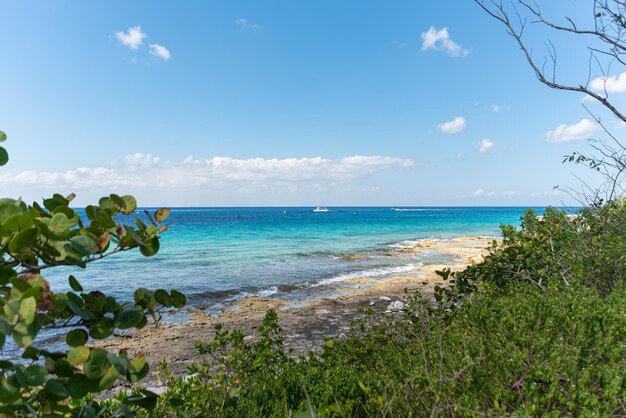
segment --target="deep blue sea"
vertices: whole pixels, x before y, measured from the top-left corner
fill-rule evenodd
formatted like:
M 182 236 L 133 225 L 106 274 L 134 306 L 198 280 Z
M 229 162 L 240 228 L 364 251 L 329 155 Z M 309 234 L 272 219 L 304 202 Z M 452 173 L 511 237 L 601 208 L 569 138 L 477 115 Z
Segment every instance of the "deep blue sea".
M 269 207 L 265 208 L 174 208 L 168 222 L 169 230 L 162 235 L 161 249 L 156 256 L 145 258 L 137 251 L 131 251 L 92 263 L 86 269 L 66 268 L 47 271 L 47 277 L 55 291 L 68 290 L 67 277 L 70 272 L 80 280 L 86 290 L 99 289 L 125 300 L 132 298 L 132 292 L 136 287 L 178 289 L 188 296 L 190 306 L 210 309 L 249 295 L 273 296 L 298 301 L 323 291 L 325 284 L 339 282 L 345 278 L 363 276 L 384 278 L 414 269 L 422 264 L 450 262 L 443 254 L 401 253 L 389 258 L 390 251 L 414 240 L 429 238 L 442 239 L 470 235 L 498 236 L 500 223 L 519 225 L 525 207 L 430 207 L 416 208 L 364 207 L 329 207 L 327 212 L 314 212 L 312 207 Z M 361 255 L 358 259 L 346 259 L 351 255 Z M 533 208 L 540 214 L 544 208 Z M 123 221 L 132 224 L 132 217 Z

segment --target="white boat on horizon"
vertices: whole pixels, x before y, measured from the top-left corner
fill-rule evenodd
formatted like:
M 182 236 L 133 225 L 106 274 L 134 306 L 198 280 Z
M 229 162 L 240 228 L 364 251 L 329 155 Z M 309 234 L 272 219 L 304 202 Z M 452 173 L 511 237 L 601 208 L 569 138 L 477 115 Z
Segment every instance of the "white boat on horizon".
M 316 207 L 313 211 L 314 212 L 328 212 L 328 209 L 325 207 L 318 207 L 320 206 Z

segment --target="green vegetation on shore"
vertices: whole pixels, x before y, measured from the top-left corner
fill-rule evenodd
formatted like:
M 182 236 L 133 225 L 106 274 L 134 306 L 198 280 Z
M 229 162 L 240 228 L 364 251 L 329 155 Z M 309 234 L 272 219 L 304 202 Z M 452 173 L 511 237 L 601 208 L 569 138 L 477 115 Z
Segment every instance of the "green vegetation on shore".
M 626 218 L 626 205 L 615 202 L 605 206 L 586 210 L 576 220 L 568 220 L 563 212 L 550 209 L 542 222 L 529 210 L 520 229 L 503 225 L 504 243 L 494 246 L 484 261 L 456 274 L 440 273 L 451 279 L 451 286 L 438 292 L 439 304 L 430 304 L 416 293 L 403 315 L 369 316 L 354 323 L 347 336 L 327 340 L 321 351 L 294 359 L 282 346 L 276 314 L 268 311 L 257 342 L 245 343 L 243 333 L 218 331 L 214 341 L 197 344 L 201 353 L 210 354 L 213 361 L 192 367 L 190 377 L 166 379 L 170 390 L 159 400 L 152 416 L 200 416 L 420 416 L 526 415 L 547 416 L 578 415 L 622 415 L 626 413 L 626 296 L 623 270 Z
M 520 228 L 502 225 L 503 242 L 494 242 L 484 260 L 460 272 L 440 271 L 448 286 L 436 288 L 433 301 L 415 293 L 402 313 L 378 316 L 369 313 L 355 322 L 346 335 L 328 339 L 320 349 L 296 358 L 284 347 L 277 313 L 268 310 L 256 340 L 249 343 L 241 331 L 226 331 L 218 326 L 213 340 L 196 344 L 199 352 L 211 359 L 190 367 L 188 376 L 172 377 L 164 364 L 160 369 L 169 390 L 160 397 L 141 388 L 106 401 L 95 401 L 93 396 L 111 387 L 120 378 L 135 383 L 149 372 L 145 357 L 128 358 L 125 352 L 116 354 L 86 346 L 90 339 L 108 338 L 116 329 L 142 328 L 160 307 L 181 307 L 186 297 L 175 291 L 137 289 L 133 304 L 124 305 L 98 291 L 88 292 L 70 275 L 71 292 L 53 293 L 40 270 L 63 265 L 82 266 L 113 253 L 138 248 L 146 257 L 157 253 L 167 209 L 148 215 L 150 226 L 135 218 L 135 226 L 121 224 L 117 215 L 134 213 L 137 205 L 133 197 L 111 195 L 86 208 L 88 226 L 69 205 L 73 197 L 56 195 L 40 204 L 27 205 L 19 199 L 0 199 L 0 350 L 9 337 L 22 349 L 24 362 L 0 360 L 0 417 L 30 416 L 127 417 L 133 416 L 174 417 L 376 417 L 399 416 L 626 416 L 626 204 L 623 177 L 626 172 L 626 147 L 594 116 L 611 141 L 591 143 L 597 157 L 574 153 L 565 160 L 588 166 L 605 177 L 598 189 L 583 183 L 579 196 L 585 205 L 577 218 L 569 219 L 562 210 L 548 209 L 541 220 L 531 210 L 525 214 Z M 503 25 L 516 42 L 540 82 L 554 89 L 584 93 L 625 124 L 626 117 L 608 98 L 607 83 L 610 64 L 625 65 L 623 36 L 626 26 L 623 2 L 593 1 L 593 30 L 580 29 L 570 17 L 565 27 L 545 19 L 537 2 L 505 2 L 475 0 L 478 6 Z M 532 21 L 563 33 L 593 38 L 590 60 L 602 68 L 605 95 L 583 84 L 559 84 L 556 80 L 556 48 L 549 41 L 548 68 L 537 64 L 522 38 L 528 22 L 519 11 L 529 13 Z M 52 352 L 36 347 L 36 338 L 44 326 L 67 327 L 68 352 Z M 605 72 L 595 53 L 611 58 Z M 0 167 L 8 162 L 8 152 L 0 146 Z M 0 131 L 0 144 L 7 137 Z

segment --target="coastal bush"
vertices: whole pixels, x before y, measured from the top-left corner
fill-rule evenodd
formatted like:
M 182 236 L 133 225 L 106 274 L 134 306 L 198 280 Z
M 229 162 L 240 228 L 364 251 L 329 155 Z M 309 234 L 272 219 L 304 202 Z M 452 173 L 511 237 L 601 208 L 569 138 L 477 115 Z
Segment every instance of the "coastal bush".
M 234 416 L 444 416 L 491 415 L 554 416 L 587 414 L 608 415 L 623 414 L 626 407 L 626 324 L 624 287 L 605 297 L 593 288 L 546 285 L 546 295 L 534 285 L 523 283 L 504 293 L 478 292 L 472 302 L 463 305 L 445 322 L 429 310 L 427 302 L 416 295 L 404 316 L 368 317 L 356 322 L 345 337 L 328 339 L 320 352 L 294 358 L 283 348 L 275 312 L 269 311 L 261 327 L 258 342 L 245 343 L 240 331 L 223 331 L 219 326 L 212 342 L 199 344 L 200 351 L 212 355 L 212 360 L 192 367 L 190 377 L 168 379 L 169 391 L 158 402 L 152 416 Z
M 190 367 L 191 377 L 166 379 L 169 390 L 158 402 L 153 417 L 174 413 L 178 416 L 363 416 L 572 415 L 613 415 L 626 413 L 626 291 L 624 270 L 626 207 L 620 200 L 582 210 L 579 217 L 568 217 L 564 211 L 548 208 L 542 218 L 527 210 L 520 227 L 502 226 L 503 241 L 493 243 L 483 261 L 454 274 L 448 270 L 438 272 L 450 285 L 437 288 L 435 305 L 415 294 L 404 315 L 368 316 L 354 323 L 346 336 L 328 339 L 320 351 L 295 358 L 283 346 L 275 311 L 268 312 L 256 342 L 246 343 L 242 332 L 217 329 L 213 341 L 198 344 L 199 352 L 211 356 L 209 361 Z
M 160 209 L 153 213 L 146 212 L 148 225 L 138 217 L 134 218 L 135 225 L 123 224 L 124 216 L 135 213 L 137 205 L 133 196 L 110 195 L 100 199 L 98 204 L 86 206 L 83 217 L 69 206 L 74 197 L 56 194 L 40 203 L 27 204 L 20 199 L 0 198 L 0 350 L 12 339 L 21 352 L 21 359 L 12 360 L 4 357 L 0 360 L 0 416 L 59 416 L 72 415 L 88 417 L 105 413 L 97 401 L 81 402 L 108 388 L 120 378 L 134 383 L 145 377 L 149 369 L 146 358 L 140 355 L 130 358 L 125 351 L 117 354 L 88 346 L 91 341 L 109 338 L 117 329 L 143 328 L 150 318 L 158 318 L 159 311 L 165 307 L 179 308 L 185 304 L 185 296 L 176 291 L 137 289 L 134 293 L 134 303 L 122 303 L 96 289 L 88 290 L 73 275 L 69 276 L 70 291 L 63 293 L 52 290 L 43 274 L 47 269 L 63 266 L 86 267 L 88 263 L 137 247 L 144 256 L 153 256 L 159 251 L 159 235 L 168 228 L 164 223 L 169 214 L 169 209 Z M 68 350 L 52 351 L 38 345 L 37 338 L 43 328 L 60 328 L 66 330 L 64 337 Z M 148 407 L 156 402 L 155 394 L 144 391 L 129 397 L 110 414 L 129 414 L 141 407 Z M 4 148 L 0 152 L 0 164 L 8 161 Z M 0 131 L 0 141 L 5 141 L 6 135 Z
M 502 225 L 502 243 L 494 242 L 483 262 L 470 266 L 462 272 L 441 274 L 444 278 L 453 277 L 452 286 L 439 289 L 438 298 L 455 304 L 464 295 L 472 292 L 479 284 L 496 289 L 501 289 L 524 282 L 531 283 L 543 292 L 548 283 L 559 283 L 564 286 L 578 285 L 595 288 L 602 294 L 608 294 L 617 287 L 623 286 L 626 280 L 626 200 L 615 200 L 606 204 L 582 209 L 578 215 L 568 217 L 563 210 L 548 208 L 540 218 L 531 209 L 525 212 L 519 229 L 509 225 Z

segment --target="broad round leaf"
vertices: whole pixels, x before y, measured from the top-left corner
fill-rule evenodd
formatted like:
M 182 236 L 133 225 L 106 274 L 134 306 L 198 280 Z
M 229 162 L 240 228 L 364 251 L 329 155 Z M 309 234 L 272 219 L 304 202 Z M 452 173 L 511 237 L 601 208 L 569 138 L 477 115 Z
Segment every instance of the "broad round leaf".
M 30 325 L 35 318 L 36 310 L 36 302 L 35 298 L 31 296 L 21 301 L 19 311 L 20 316 L 26 325 Z
M 108 248 L 110 241 L 110 236 L 108 232 L 106 232 L 100 236 L 98 240 L 98 246 L 99 252 L 105 252 Z
M 0 131 L 0 142 L 2 142 L 6 141 L 7 137 L 6 133 L 2 131 Z
M 170 307 L 172 303 L 170 296 L 166 290 L 162 289 L 158 289 L 154 292 L 154 296 L 157 302 L 166 307 Z
M 85 330 L 81 329 L 76 329 L 69 332 L 66 336 L 66 343 L 71 347 L 75 347 L 84 346 L 88 339 L 88 334 Z
M 128 359 L 125 355 L 118 356 L 111 353 L 110 352 L 107 356 L 109 361 L 117 370 L 121 375 L 125 375 L 130 368 L 130 363 Z
M 49 374 L 46 368 L 38 365 L 32 365 L 25 369 L 24 370 L 24 374 L 28 382 L 32 386 L 36 386 L 43 385 L 48 378 Z
M 69 378 L 66 386 L 70 394 L 74 399 L 78 399 L 82 398 L 87 395 L 88 391 L 87 384 L 87 380 L 84 376 L 79 374 L 75 374 Z
M 93 338 L 98 339 L 103 339 L 108 337 L 114 333 L 115 327 L 113 320 L 109 318 L 102 318 L 95 323 L 95 324 L 91 326 L 89 333 Z
M 122 329 L 126 329 L 134 327 L 138 325 L 142 320 L 144 316 L 143 310 L 140 306 L 136 305 L 135 307 L 123 311 L 116 317 L 115 321 L 116 327 Z
M 12 336 L 16 344 L 22 347 L 29 347 L 34 341 L 37 335 L 39 328 L 38 321 L 32 321 L 34 322 L 27 326 L 26 327 L 22 321 L 16 325 Z
M 74 368 L 73 367 L 67 360 L 63 359 L 59 359 L 54 362 L 54 372 L 59 376 L 63 377 L 67 377 L 71 376 L 74 372 Z
M 70 286 L 74 291 L 78 292 L 82 292 L 83 288 L 78 281 L 73 275 L 70 275 L 69 278 L 69 282 Z
M 134 293 L 134 301 L 145 309 L 155 308 L 156 302 L 153 292 L 147 289 L 143 288 L 137 288 Z
M 34 217 L 33 213 L 29 211 L 30 212 L 23 212 L 6 218 L 2 225 L 4 229 L 8 232 L 14 232 L 25 231 L 30 228 L 34 225 Z
M 37 229 L 27 229 L 20 232 L 14 236 L 9 245 L 9 251 L 12 253 L 16 253 L 22 250 L 26 247 L 33 243 L 37 235 Z
M 109 197 L 103 197 L 99 200 L 99 204 L 100 208 L 105 209 L 114 209 L 115 207 L 115 202 Z
M 74 348 L 67 353 L 67 359 L 70 364 L 74 365 L 78 365 L 84 363 L 89 359 L 90 355 L 90 349 L 83 346 L 79 346 Z
M 140 252 L 145 256 L 151 256 L 156 255 L 160 248 L 159 239 L 156 237 L 148 241 L 143 245 L 140 246 Z
M 136 200 L 133 196 L 127 195 L 121 197 L 121 199 L 123 203 L 121 212 L 124 214 L 129 214 L 133 213 L 136 209 L 137 208 L 137 204 Z
M 65 231 L 69 228 L 69 220 L 65 213 L 55 213 L 50 220 L 48 224 L 48 228 L 54 233 L 57 233 Z
M 111 365 L 107 357 L 107 353 L 105 350 L 96 348 L 97 349 L 92 350 L 90 356 L 88 360 L 85 364 L 84 371 L 87 378 L 92 379 L 99 379 L 105 374 L 107 370 Z
M 5 376 L 0 382 L 0 402 L 11 403 L 19 399 L 20 395 L 19 391 L 20 387 L 19 383 L 14 375 L 10 376 Z
M 116 368 L 112 364 L 105 372 L 101 379 L 99 383 L 100 390 L 104 390 L 110 387 L 120 376 L 120 375 Z
M 79 235 L 74 237 L 70 240 L 72 248 L 82 256 L 93 254 L 98 252 L 98 243 L 95 239 L 88 235 Z
M 66 399 L 70 395 L 67 389 L 59 380 L 55 379 L 51 379 L 46 382 L 44 387 L 44 391 L 52 398 L 58 400 Z
M 170 209 L 166 208 L 161 208 L 155 212 L 154 217 L 157 222 L 162 222 L 166 220 L 169 216 L 171 212 Z
M 149 367 L 146 360 L 145 356 L 137 356 L 130 361 L 130 368 L 127 375 L 127 379 L 132 383 L 136 383 L 142 379 L 147 375 L 149 371 Z
M 186 296 L 180 292 L 176 290 L 172 290 L 170 293 L 170 297 L 172 302 L 172 307 L 177 308 L 181 308 L 185 306 L 186 302 Z
M 6 164 L 8 162 L 9 158 L 7 151 L 2 147 L 0 147 L 0 166 L 2 166 Z

